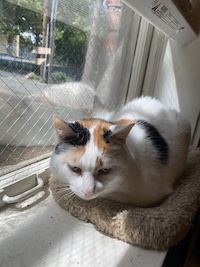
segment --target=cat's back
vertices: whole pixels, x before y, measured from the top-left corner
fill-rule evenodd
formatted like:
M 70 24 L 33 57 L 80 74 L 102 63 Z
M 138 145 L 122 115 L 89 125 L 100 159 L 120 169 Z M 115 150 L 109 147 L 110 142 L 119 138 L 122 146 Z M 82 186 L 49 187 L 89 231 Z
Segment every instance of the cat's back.
M 104 112 L 104 119 L 109 120 L 115 122 L 126 123 L 134 122 L 135 124 L 128 136 L 127 141 L 130 146 L 138 147 L 141 151 L 143 146 L 145 150 L 149 144 L 149 150 L 151 150 L 151 144 L 153 147 L 152 139 L 157 139 L 159 135 L 166 141 L 170 149 L 172 156 L 175 157 L 177 156 L 179 152 L 186 151 L 188 147 L 190 139 L 190 125 L 187 119 L 181 114 L 177 111 L 169 108 L 164 105 L 156 99 L 149 96 L 145 96 L 143 97 L 137 98 L 126 104 L 121 110 L 114 112 Z M 157 142 L 155 140 L 154 144 Z
M 166 107 L 156 99 L 149 97 L 141 97 L 130 102 L 117 112 L 107 114 L 110 121 L 119 124 L 134 124 L 126 139 L 126 149 L 130 156 L 129 160 L 130 166 L 129 172 L 130 176 L 126 180 L 127 186 L 123 193 L 130 192 L 131 198 L 137 198 L 131 201 L 144 205 L 155 202 L 156 201 L 171 193 L 175 181 L 180 175 L 184 169 L 187 156 L 188 148 L 190 141 L 190 126 L 188 120 L 177 111 Z M 132 194 L 131 188 L 134 188 L 134 194 Z M 134 175 L 140 178 L 135 179 Z M 136 192 L 139 192 L 137 196 Z
M 143 97 L 137 98 L 128 103 L 118 112 L 114 115 L 114 119 L 122 119 L 120 118 L 134 119 L 141 118 L 150 121 L 157 119 L 161 116 L 163 116 L 166 111 L 166 109 L 164 105 L 154 98 L 147 96 Z
M 183 165 L 185 161 L 190 140 L 190 125 L 187 119 L 177 111 L 166 107 L 162 103 L 155 99 L 150 97 L 140 97 L 142 98 L 135 99 L 129 103 L 116 115 L 115 119 L 124 119 L 133 120 L 135 124 L 130 133 L 127 139 L 128 146 L 131 152 L 135 151 L 144 161 L 145 157 L 148 164 L 152 164 L 151 160 L 154 161 L 152 156 L 158 153 L 161 155 L 168 153 L 165 166 L 174 165 L 180 166 L 177 169 L 181 169 L 180 165 Z
M 118 120 L 123 119 L 132 120 L 136 122 L 142 120 L 146 121 L 155 127 L 159 131 L 167 136 L 168 135 L 179 133 L 190 133 L 190 125 L 187 119 L 181 114 L 177 111 L 173 109 L 168 108 L 156 99 L 148 96 L 135 99 L 127 104 L 118 112 L 113 116 L 112 120 Z

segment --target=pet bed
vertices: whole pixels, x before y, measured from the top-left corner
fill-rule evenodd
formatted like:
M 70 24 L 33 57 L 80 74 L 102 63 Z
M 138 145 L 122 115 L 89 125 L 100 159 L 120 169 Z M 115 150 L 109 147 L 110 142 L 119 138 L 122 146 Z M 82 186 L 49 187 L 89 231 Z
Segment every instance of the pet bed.
M 162 202 L 159 206 L 147 208 L 137 208 L 100 198 L 89 201 L 84 201 L 77 197 L 71 198 L 61 189 L 63 189 L 62 182 L 58 181 L 55 177 L 51 176 L 50 181 L 50 187 L 55 201 L 63 208 L 79 219 L 84 221 L 93 223 L 97 230 L 112 237 L 117 238 L 133 245 L 137 245 L 144 248 L 161 250 L 165 250 L 178 243 L 186 234 L 192 225 L 192 222 L 197 211 L 200 205 L 200 149 L 190 149 L 188 157 L 188 161 L 185 170 L 175 188 L 174 192 Z

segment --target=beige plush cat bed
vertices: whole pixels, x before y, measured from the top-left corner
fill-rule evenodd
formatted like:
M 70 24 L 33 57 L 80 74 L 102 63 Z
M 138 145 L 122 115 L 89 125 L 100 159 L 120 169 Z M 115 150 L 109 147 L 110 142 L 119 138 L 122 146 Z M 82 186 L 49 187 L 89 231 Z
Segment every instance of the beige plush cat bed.
M 186 169 L 182 176 L 180 181 L 177 185 L 174 192 L 158 206 L 151 208 L 137 208 L 117 203 L 104 199 L 97 199 L 89 201 L 84 201 L 76 197 L 70 199 L 66 193 L 66 196 L 62 188 L 62 183 L 57 180 L 53 177 L 50 178 L 50 187 L 57 203 L 64 209 L 68 211 L 74 216 L 82 220 L 93 223 L 99 231 L 105 234 L 119 239 L 134 245 L 137 245 L 146 248 L 164 250 L 178 243 L 186 234 L 192 225 L 192 222 L 196 212 L 200 205 L 200 149 L 191 149 L 189 153 Z

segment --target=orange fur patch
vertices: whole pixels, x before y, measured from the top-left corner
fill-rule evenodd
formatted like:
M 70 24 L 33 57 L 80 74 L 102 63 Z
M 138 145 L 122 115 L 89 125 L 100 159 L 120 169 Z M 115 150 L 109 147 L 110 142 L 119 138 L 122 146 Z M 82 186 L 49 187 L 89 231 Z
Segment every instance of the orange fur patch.
M 85 127 L 89 129 L 90 128 L 98 122 L 98 120 L 96 119 L 83 119 L 79 121 L 81 122 L 80 123 Z
M 99 166 L 100 168 L 103 167 L 104 163 L 99 157 L 97 157 L 96 162 L 96 166 Z
M 110 149 L 110 145 L 109 144 L 105 142 L 104 135 L 106 129 L 108 132 L 111 125 L 112 124 L 108 122 L 103 120 L 95 119 L 84 119 L 79 122 L 83 125 L 83 126 L 89 129 L 90 128 L 94 126 L 95 126 L 94 132 L 93 133 L 94 141 L 95 143 L 101 151 L 106 151 Z
M 64 153 L 62 158 L 62 162 L 67 162 L 69 160 L 75 163 L 75 164 L 80 161 L 80 159 L 85 152 L 86 151 L 86 147 L 84 146 L 78 146 L 80 147 L 75 147 L 71 148 L 69 154 L 68 152 Z
M 111 124 L 109 122 L 103 121 L 99 121 L 99 122 L 95 128 L 94 131 L 93 136 L 94 134 L 94 141 L 97 145 L 100 150 L 102 151 L 106 151 L 110 150 L 110 144 L 106 143 L 104 137 L 105 131 L 109 131 Z

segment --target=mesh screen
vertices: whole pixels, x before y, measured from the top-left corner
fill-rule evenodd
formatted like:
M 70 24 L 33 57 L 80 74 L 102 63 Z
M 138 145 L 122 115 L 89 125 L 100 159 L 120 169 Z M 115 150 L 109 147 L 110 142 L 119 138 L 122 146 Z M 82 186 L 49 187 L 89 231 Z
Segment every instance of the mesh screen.
M 119 0 L 95 0 L 86 0 L 82 1 L 72 0 L 11 0 L 7 1 L 3 0 L 0 3 L 0 126 L 0 167 L 11 165 L 51 152 L 55 141 L 54 128 L 52 122 L 52 114 L 59 114 L 63 119 L 70 120 L 86 117 L 90 117 L 95 110 L 104 107 L 111 109 L 116 108 L 124 102 L 127 88 L 124 84 L 123 74 L 128 46 L 127 36 L 132 23 L 133 12 Z

